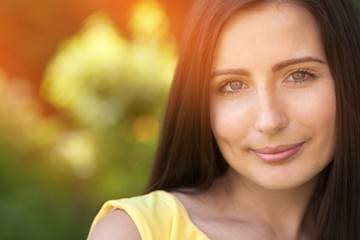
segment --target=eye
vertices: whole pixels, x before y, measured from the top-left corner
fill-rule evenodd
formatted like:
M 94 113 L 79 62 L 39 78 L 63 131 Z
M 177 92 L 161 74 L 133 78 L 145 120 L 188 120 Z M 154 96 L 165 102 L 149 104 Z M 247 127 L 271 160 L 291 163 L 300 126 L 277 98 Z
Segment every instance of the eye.
M 242 89 L 248 87 L 241 81 L 236 80 L 232 80 L 227 82 L 221 87 L 221 92 L 228 94 L 235 93 L 241 90 Z
M 285 81 L 293 84 L 299 84 L 316 79 L 318 76 L 311 71 L 307 69 L 299 69 L 294 72 L 293 71 Z
M 297 81 L 300 81 L 306 78 L 306 73 L 302 72 L 296 72 L 292 74 L 291 73 L 292 78 Z
M 238 81 L 233 81 L 229 83 L 229 88 L 230 86 L 231 90 L 237 90 L 242 88 L 243 83 Z

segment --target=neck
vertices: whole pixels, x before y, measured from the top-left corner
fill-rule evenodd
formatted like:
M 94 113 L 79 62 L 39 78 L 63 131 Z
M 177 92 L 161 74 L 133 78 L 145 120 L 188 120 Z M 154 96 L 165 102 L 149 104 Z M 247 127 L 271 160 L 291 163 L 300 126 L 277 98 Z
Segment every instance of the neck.
M 266 189 L 240 177 L 232 176 L 232 173 L 229 173 L 217 182 L 219 186 L 217 191 L 223 192 L 221 195 L 225 197 L 221 201 L 223 206 L 232 206 L 222 211 L 228 211 L 228 216 L 235 219 L 241 217 L 237 220 L 248 220 L 267 224 L 273 231 L 277 239 L 302 239 L 307 232 L 310 232 L 308 219 L 304 220 L 305 219 L 309 203 L 316 187 L 317 179 L 292 189 L 282 189 L 272 190 Z

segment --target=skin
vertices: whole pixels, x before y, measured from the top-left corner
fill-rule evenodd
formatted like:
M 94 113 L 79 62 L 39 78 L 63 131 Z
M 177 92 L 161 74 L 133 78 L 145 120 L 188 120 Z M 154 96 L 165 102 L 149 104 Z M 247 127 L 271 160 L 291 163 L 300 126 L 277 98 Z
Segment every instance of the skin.
M 276 191 L 290 189 L 301 185 L 311 180 L 328 165 L 333 155 L 335 140 L 335 108 L 336 104 L 334 86 L 321 42 L 319 31 L 311 15 L 299 6 L 287 4 L 272 5 L 245 12 L 241 12 L 229 21 L 222 33 L 216 51 L 213 72 L 218 75 L 211 80 L 211 121 L 214 134 L 223 155 L 232 168 L 230 176 L 251 182 L 262 188 Z M 293 144 L 303 144 L 296 155 L 284 162 L 272 164 L 260 159 L 254 151 L 261 149 Z
M 230 168 L 226 175 L 220 180 L 222 187 L 213 187 L 205 199 L 219 198 L 222 204 L 235 207 L 221 210 L 229 218 L 244 223 L 245 232 L 251 235 L 255 230 L 265 227 L 268 238 L 279 239 L 306 239 L 307 233 L 312 230 L 307 226 L 302 224 L 308 203 L 317 183 L 318 175 L 332 160 L 335 142 L 335 122 L 336 104 L 334 84 L 327 62 L 318 28 L 312 15 L 300 6 L 287 3 L 271 3 L 240 12 L 229 20 L 220 36 L 216 51 L 211 82 L 210 104 L 212 129 L 220 149 Z M 286 157 L 279 160 L 279 148 L 287 149 Z M 245 225 L 251 226 L 249 232 Z
M 244 239 L 248 240 L 263 239 L 271 240 L 310 239 L 312 219 L 305 219 L 307 207 L 317 183 L 318 175 L 331 161 L 334 152 L 335 138 L 335 98 L 334 85 L 323 48 L 318 28 L 312 16 L 300 6 L 287 3 L 268 3 L 253 8 L 239 11 L 228 21 L 220 35 L 214 57 L 213 76 L 210 80 L 210 95 L 211 123 L 213 132 L 222 154 L 231 167 L 222 178 L 216 180 L 209 190 L 195 195 L 173 192 L 185 207 L 193 224 L 211 239 Z M 124 211 L 114 211 L 106 215 L 95 227 L 89 239 L 140 239 L 140 235 L 130 217 Z M 257 152 L 272 152 L 279 146 L 292 149 L 295 143 L 297 150 L 280 161 L 270 162 L 264 159 L 274 158 L 274 154 L 257 154 Z
M 119 239 L 126 240 L 141 240 L 140 234 L 135 224 L 127 213 L 121 210 L 116 210 L 110 212 L 97 223 L 88 238 L 88 240 L 121 240 Z

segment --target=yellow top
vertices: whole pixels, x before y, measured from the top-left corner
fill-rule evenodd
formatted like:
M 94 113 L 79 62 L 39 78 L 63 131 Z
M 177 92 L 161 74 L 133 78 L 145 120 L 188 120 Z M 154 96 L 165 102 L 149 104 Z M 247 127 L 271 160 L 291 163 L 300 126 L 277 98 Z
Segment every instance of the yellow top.
M 187 239 L 196 240 L 209 240 L 209 238 L 203 233 L 192 223 L 186 210 L 180 201 L 173 195 L 165 191 L 158 190 L 145 195 L 135 197 L 116 200 L 111 200 L 105 203 L 95 218 L 91 228 L 92 229 L 96 223 L 110 211 L 115 208 L 124 210 L 132 219 L 135 223 L 140 234 L 143 240 L 183 240 Z

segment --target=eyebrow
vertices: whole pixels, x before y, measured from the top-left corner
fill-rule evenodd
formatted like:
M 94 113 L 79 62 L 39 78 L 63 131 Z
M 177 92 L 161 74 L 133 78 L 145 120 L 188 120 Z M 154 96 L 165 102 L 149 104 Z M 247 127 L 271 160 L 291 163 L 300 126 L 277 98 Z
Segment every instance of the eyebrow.
M 319 58 L 314 57 L 310 57 L 306 57 L 296 58 L 287 60 L 277 63 L 271 68 L 273 72 L 279 71 L 280 70 L 288 66 L 306 62 L 315 62 L 323 64 L 327 63 L 323 60 Z M 244 69 L 238 68 L 231 68 L 229 69 L 217 70 L 211 73 L 211 79 L 216 77 L 218 76 L 232 74 L 236 75 L 249 76 L 250 72 Z
M 272 67 L 272 71 L 275 72 L 280 70 L 288 66 L 300 63 L 309 62 L 317 62 L 322 64 L 326 64 L 326 62 L 319 58 L 313 57 L 301 57 L 303 58 L 298 58 L 286 60 L 278 63 L 276 64 Z

